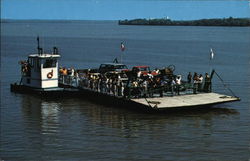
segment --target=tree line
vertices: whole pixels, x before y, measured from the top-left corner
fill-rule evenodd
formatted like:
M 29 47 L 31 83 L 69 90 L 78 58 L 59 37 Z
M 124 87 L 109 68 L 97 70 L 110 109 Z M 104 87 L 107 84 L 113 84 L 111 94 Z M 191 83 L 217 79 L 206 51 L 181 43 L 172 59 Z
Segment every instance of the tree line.
M 121 25 L 154 25 L 173 26 L 250 26 L 250 18 L 236 18 L 228 17 L 230 18 L 214 19 L 209 19 L 191 20 L 184 21 L 180 20 L 174 20 L 162 18 L 160 19 L 141 19 L 123 20 L 119 20 L 118 24 Z

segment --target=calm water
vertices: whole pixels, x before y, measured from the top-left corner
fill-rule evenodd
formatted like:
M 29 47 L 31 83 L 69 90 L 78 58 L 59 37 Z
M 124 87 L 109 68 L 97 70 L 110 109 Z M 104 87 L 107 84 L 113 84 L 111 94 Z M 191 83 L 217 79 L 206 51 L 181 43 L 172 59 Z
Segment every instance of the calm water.
M 250 33 L 250 28 L 224 27 L 178 27 L 144 26 L 118 26 L 117 22 L 101 21 L 85 21 L 83 22 L 14 22 L 1 24 L 1 109 L 0 158 L 6 160 L 158 160 L 248 160 L 250 156 Z M 9 84 L 20 80 L 18 61 L 25 59 L 28 54 L 36 51 L 36 35 L 40 35 L 41 45 L 50 52 L 54 45 L 58 46 L 62 56 L 60 62 L 62 66 L 82 68 L 97 67 L 100 63 L 112 61 L 115 57 L 120 58 L 120 41 L 125 42 L 126 50 L 123 56 L 123 62 L 130 67 L 134 65 L 149 65 L 153 68 L 166 66 L 172 64 L 176 65 L 176 72 L 186 76 L 188 71 L 202 73 L 209 72 L 209 51 L 212 47 L 215 52 L 215 58 L 211 65 L 222 77 L 229 86 L 243 101 L 215 106 L 209 110 L 194 111 L 171 114 L 150 114 L 113 107 L 104 106 L 78 98 L 70 98 L 62 100 L 43 100 L 36 96 L 10 93 Z M 229 94 L 222 87 L 219 81 L 215 76 L 214 81 L 216 91 Z

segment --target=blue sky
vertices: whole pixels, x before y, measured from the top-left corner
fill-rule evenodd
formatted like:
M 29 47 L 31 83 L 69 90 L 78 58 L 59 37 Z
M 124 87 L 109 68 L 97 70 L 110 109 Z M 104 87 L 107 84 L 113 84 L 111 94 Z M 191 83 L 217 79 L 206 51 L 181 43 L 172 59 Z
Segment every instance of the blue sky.
M 116 20 L 123 19 L 146 18 L 157 18 L 168 17 L 175 20 L 186 20 L 193 19 L 210 18 L 239 17 L 250 17 L 250 4 L 249 0 L 177 0 L 108 0 L 1 0 L 1 19 L 52 19 L 87 20 Z

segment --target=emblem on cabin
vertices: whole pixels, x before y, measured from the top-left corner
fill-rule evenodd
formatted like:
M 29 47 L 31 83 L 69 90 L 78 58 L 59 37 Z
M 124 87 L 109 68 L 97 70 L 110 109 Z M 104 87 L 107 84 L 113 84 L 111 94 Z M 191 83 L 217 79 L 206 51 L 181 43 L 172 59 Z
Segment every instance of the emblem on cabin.
M 51 79 L 53 76 L 53 70 L 50 70 L 52 71 L 47 74 L 47 78 Z

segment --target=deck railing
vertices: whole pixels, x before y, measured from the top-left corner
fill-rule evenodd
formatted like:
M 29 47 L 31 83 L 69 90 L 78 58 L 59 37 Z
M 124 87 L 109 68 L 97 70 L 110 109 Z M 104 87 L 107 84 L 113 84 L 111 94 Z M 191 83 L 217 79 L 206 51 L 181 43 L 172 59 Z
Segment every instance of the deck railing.
M 134 98 L 156 97 L 169 96 L 179 95 L 192 94 L 207 92 L 211 92 L 211 85 L 208 87 L 202 84 L 195 83 L 190 83 L 184 82 L 180 85 L 175 84 L 171 85 L 168 84 L 154 87 L 134 87 L 132 86 L 128 83 L 124 83 L 124 85 L 123 86 L 119 85 L 114 85 L 104 82 L 100 80 L 90 80 L 84 77 L 79 77 L 68 75 L 60 75 L 59 78 L 59 82 L 60 84 L 72 87 L 86 89 L 102 93 L 119 97 Z

